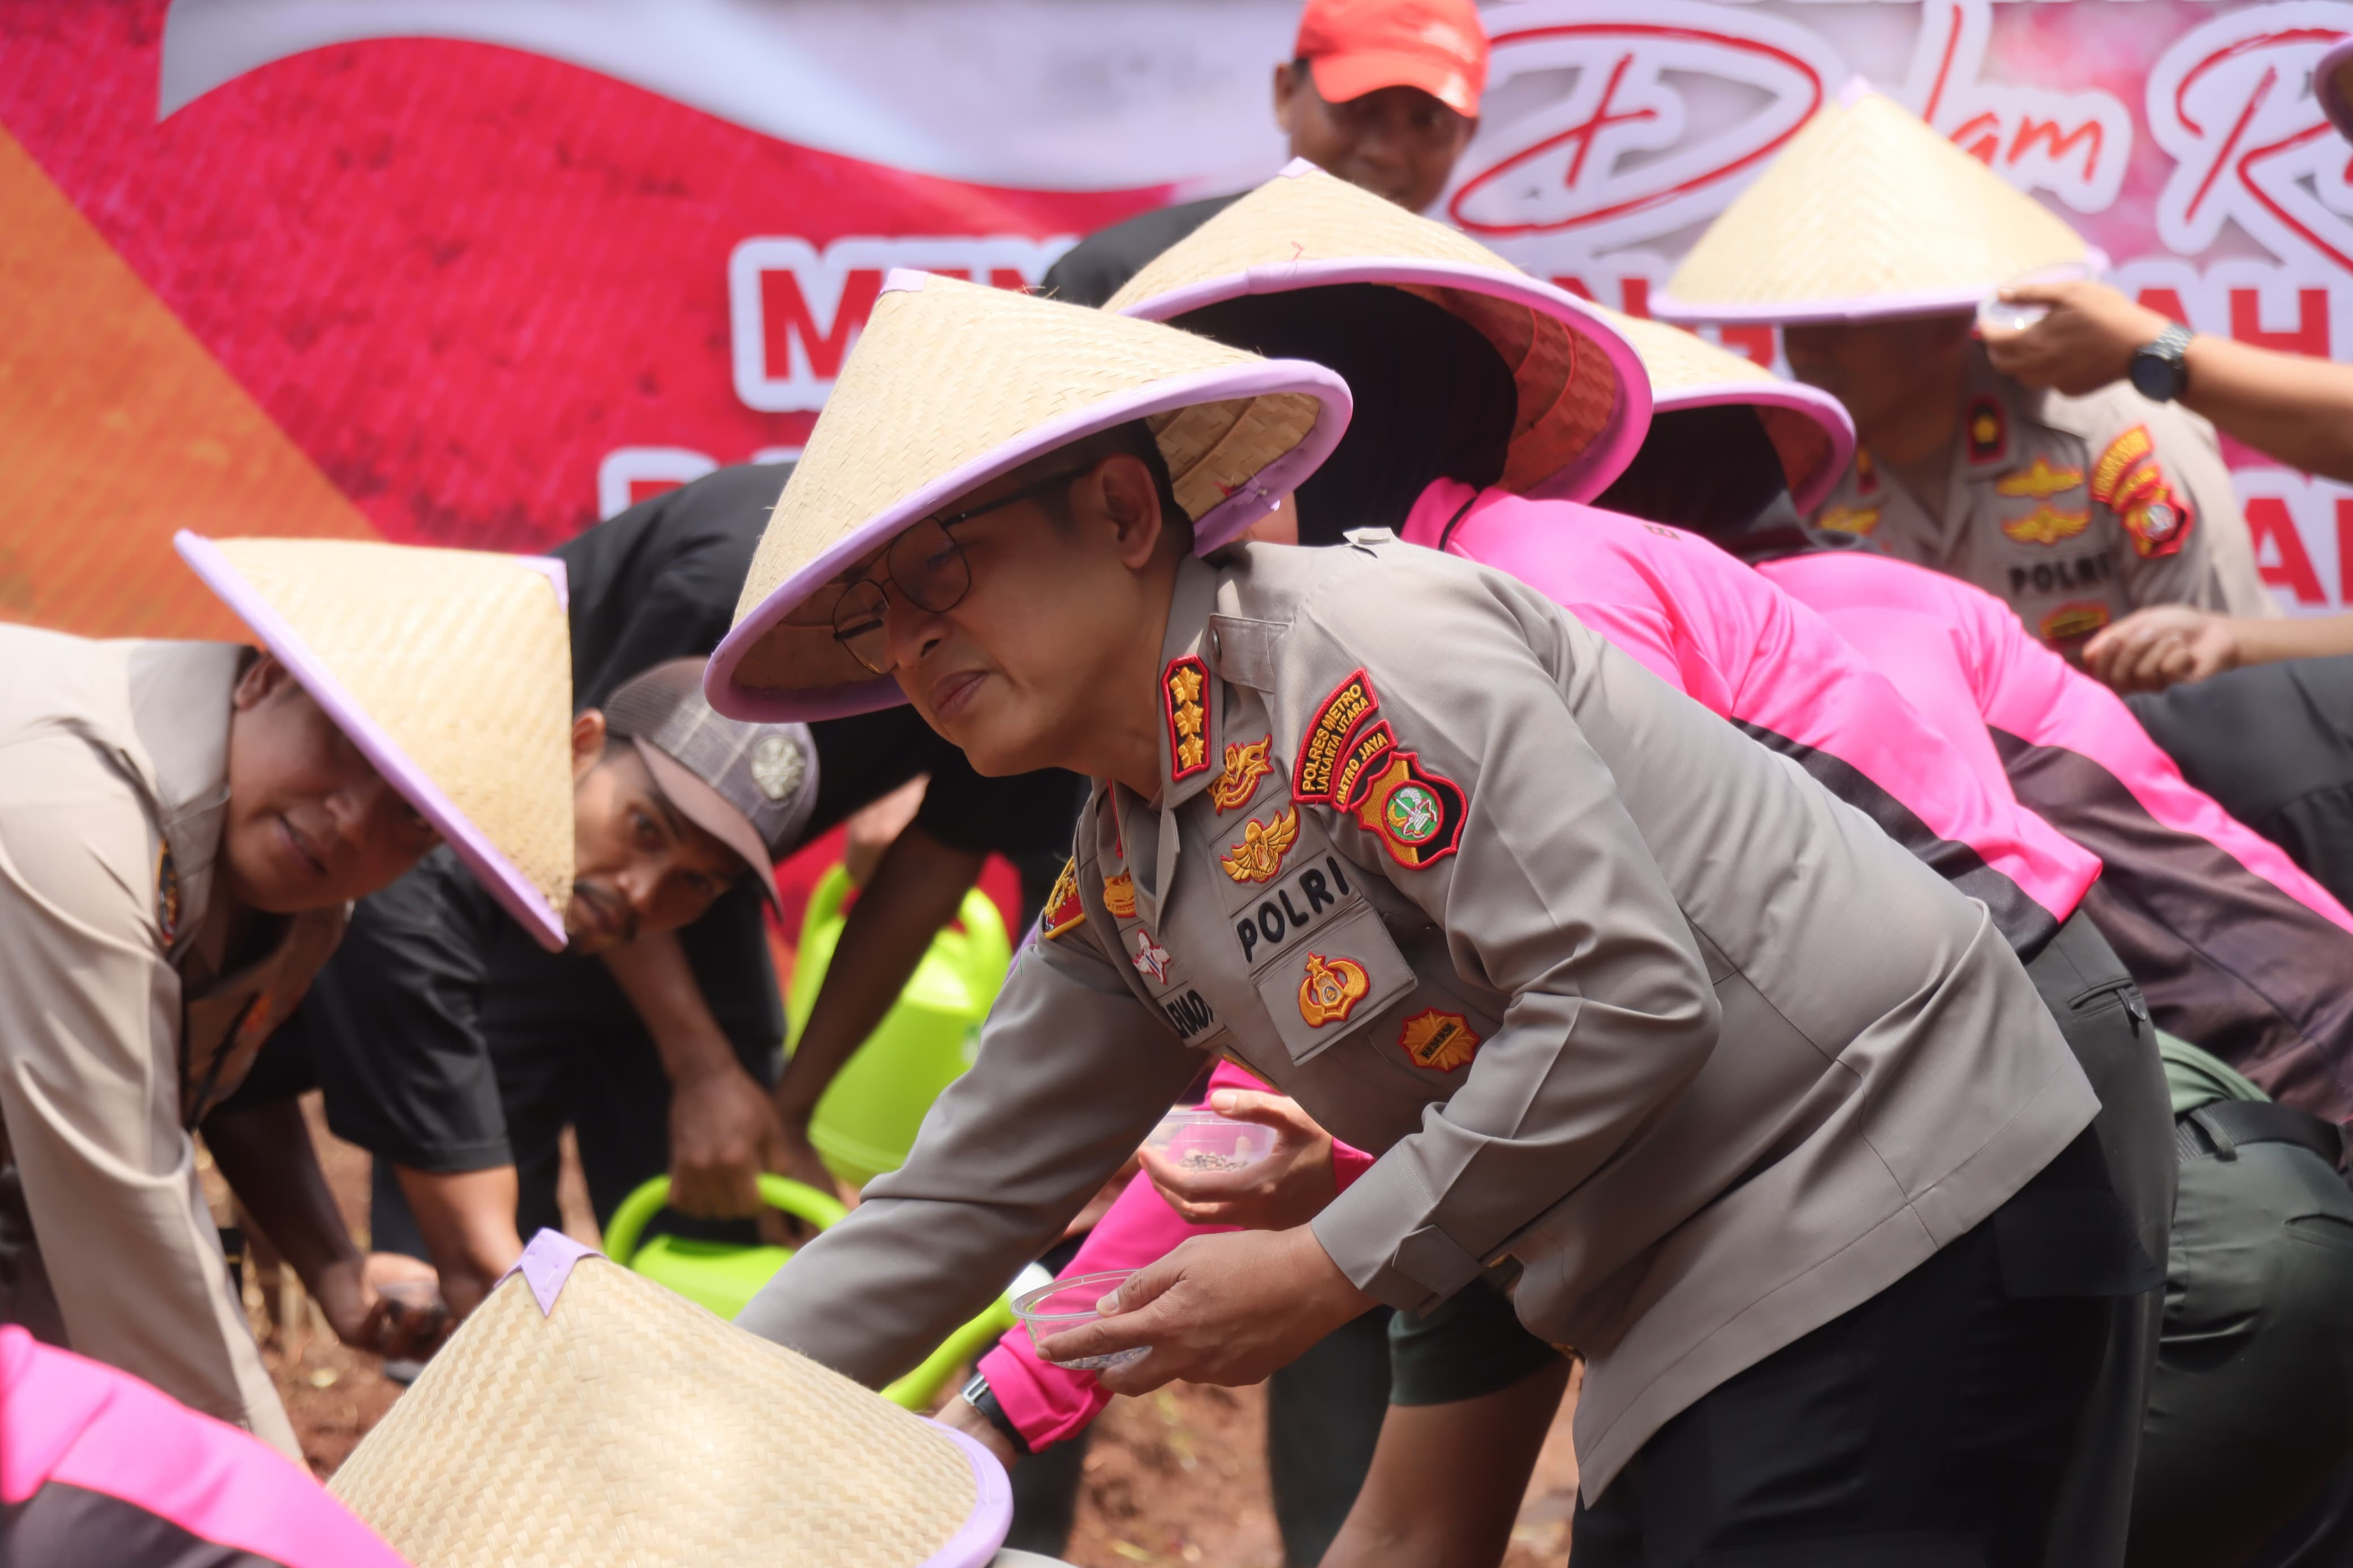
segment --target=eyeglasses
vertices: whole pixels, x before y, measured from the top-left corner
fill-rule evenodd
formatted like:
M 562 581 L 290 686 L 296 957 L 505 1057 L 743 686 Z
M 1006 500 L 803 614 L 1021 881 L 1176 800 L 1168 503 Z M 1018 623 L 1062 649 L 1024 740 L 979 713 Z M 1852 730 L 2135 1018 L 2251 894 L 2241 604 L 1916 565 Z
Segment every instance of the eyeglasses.
M 950 515 L 923 519 L 900 533 L 886 549 L 881 561 L 891 584 L 916 609 L 942 615 L 960 604 L 971 588 L 971 571 L 962 548 L 947 531 L 953 527 L 1072 482 L 1091 470 L 1075 468 L 1042 479 L 986 503 Z M 889 595 L 883 584 L 870 575 L 846 586 L 833 611 L 833 637 L 865 668 L 878 675 L 887 675 L 892 668 L 884 624 Z

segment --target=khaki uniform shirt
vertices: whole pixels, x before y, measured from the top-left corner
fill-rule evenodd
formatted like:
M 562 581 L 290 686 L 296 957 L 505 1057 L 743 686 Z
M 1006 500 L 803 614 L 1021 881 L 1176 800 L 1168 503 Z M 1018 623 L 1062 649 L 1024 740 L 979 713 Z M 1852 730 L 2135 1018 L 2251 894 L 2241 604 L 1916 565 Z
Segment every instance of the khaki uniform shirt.
M 1665 1420 L 1732 1374 L 1878 1292 L 2003 1204 L 2091 1121 L 2097 1102 L 2031 984 L 1988 916 L 1851 808 L 1512 578 L 1380 534 L 1330 550 L 1245 545 L 1181 569 L 1164 648 L 1163 789 L 1153 802 L 1098 780 L 1079 824 L 1074 862 L 985 1027 L 976 1065 L 935 1103 L 909 1162 L 771 1282 L 740 1321 L 871 1384 L 898 1373 L 987 1301 L 1120 1164 L 1214 1051 L 1238 1058 L 1378 1161 L 1313 1223 L 1320 1244 L 1356 1285 L 1398 1308 L 1427 1309 L 1509 1255 L 1519 1315 L 1537 1333 L 1589 1357 L 1576 1426 L 1588 1496 Z
M 283 919 L 267 953 L 235 973 L 220 973 L 235 903 L 216 884 L 215 858 L 224 823 L 231 690 L 248 652 L 237 645 L 88 640 L 0 626 L 0 1123 L 39 1255 L 14 1270 L 20 1285 L 43 1274 L 70 1349 L 139 1376 L 195 1409 L 246 1426 L 299 1460 L 301 1453 L 228 1280 L 220 1240 L 198 1179 L 190 1129 L 237 1083 L 271 1025 L 290 1010 L 342 932 L 342 910 Z M 50 1303 L 19 1300 L 8 1316 L 40 1317 Z
M 1862 450 L 1815 516 L 1815 526 L 1866 538 L 1890 554 L 1960 578 L 2005 599 L 2044 643 L 2070 653 L 2101 627 L 2140 606 L 2177 603 L 2242 617 L 2279 614 L 2257 574 L 2251 540 L 2211 425 L 2176 405 L 2153 403 L 2122 382 L 2079 398 L 2031 391 L 1998 373 L 1975 351 L 1962 429 L 1936 517 L 1893 473 Z

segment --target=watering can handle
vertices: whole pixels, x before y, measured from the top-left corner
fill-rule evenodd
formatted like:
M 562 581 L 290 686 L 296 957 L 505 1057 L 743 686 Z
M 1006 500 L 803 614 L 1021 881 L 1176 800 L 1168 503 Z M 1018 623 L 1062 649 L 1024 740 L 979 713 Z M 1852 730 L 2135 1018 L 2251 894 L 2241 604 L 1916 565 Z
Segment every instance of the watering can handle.
M 627 1267 L 635 1254 L 645 1226 L 667 1203 L 670 1189 L 667 1176 L 656 1176 L 632 1191 L 617 1208 L 605 1233 L 605 1253 L 614 1261 Z M 774 1173 L 764 1173 L 758 1177 L 761 1199 L 770 1206 L 805 1220 L 821 1230 L 839 1221 L 848 1212 L 837 1199 L 807 1185 Z

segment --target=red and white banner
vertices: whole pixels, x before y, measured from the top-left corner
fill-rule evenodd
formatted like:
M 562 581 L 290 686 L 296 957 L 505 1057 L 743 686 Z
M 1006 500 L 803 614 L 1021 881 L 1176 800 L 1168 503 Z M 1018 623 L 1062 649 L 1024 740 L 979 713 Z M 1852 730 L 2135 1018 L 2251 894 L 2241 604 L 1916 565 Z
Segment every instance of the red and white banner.
M 0 615 L 110 632 L 207 629 L 210 610 L 168 563 L 168 531 L 334 532 L 502 548 L 548 545 L 639 496 L 715 466 L 796 452 L 889 266 L 921 266 L 1014 287 L 1034 282 L 1073 237 L 1155 204 L 1252 184 L 1282 163 L 1269 83 L 1296 26 L 1294 0 L 0 0 Z M 2315 0 L 2231 6 L 2181 0 L 1722 5 L 1692 0 L 1519 0 L 1486 9 L 1496 52 L 1482 125 L 1440 210 L 1522 264 L 1638 312 L 1695 233 L 1850 74 L 1868 75 L 2009 178 L 2043 196 L 2117 260 L 2120 280 L 2199 329 L 2322 354 L 2353 349 L 2353 156 L 2311 99 L 2311 62 L 2353 25 L 2353 5 Z M 2233 453 L 2267 578 L 2293 609 L 2353 602 L 2353 492 Z M 1727 331 L 1725 341 L 1770 361 L 1769 332 Z

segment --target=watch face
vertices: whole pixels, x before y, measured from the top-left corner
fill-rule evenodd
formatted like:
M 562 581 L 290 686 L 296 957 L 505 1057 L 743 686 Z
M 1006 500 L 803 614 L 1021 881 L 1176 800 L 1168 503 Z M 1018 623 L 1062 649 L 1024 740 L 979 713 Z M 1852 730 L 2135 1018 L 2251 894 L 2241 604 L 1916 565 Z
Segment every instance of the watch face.
M 2179 371 L 2172 362 L 2147 351 L 2135 353 L 2129 367 L 2129 378 L 2136 390 L 2154 401 L 2170 401 L 2179 392 Z

